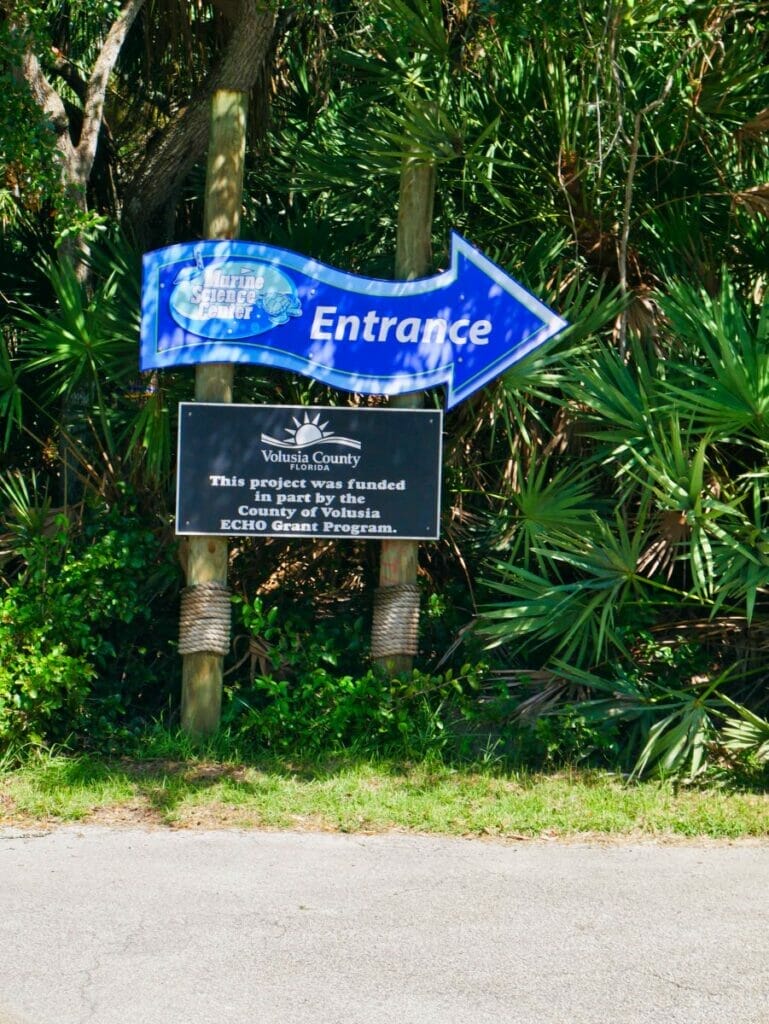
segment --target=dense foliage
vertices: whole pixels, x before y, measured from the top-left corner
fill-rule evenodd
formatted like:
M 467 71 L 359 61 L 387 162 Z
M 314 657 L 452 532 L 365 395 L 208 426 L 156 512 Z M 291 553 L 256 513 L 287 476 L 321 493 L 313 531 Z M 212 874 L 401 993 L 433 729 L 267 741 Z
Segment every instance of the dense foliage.
M 175 704 L 169 666 L 148 698 L 152 664 L 170 665 L 175 592 L 171 514 L 176 402 L 191 397 L 191 376 L 183 371 L 138 379 L 138 251 L 200 234 L 204 146 L 195 121 L 222 75 L 251 90 L 251 145 L 245 183 L 243 236 L 289 247 L 355 272 L 392 275 L 400 171 L 407 157 L 436 171 L 433 265 L 447 264 L 449 227 L 457 229 L 570 320 L 570 329 L 447 417 L 442 541 L 421 551 L 424 643 L 416 675 L 389 686 L 367 667 L 367 629 L 376 558 L 375 544 L 237 543 L 230 560 L 244 637 L 229 659 L 227 727 L 273 749 L 371 740 L 417 748 L 420 734 L 459 750 L 485 747 L 541 759 L 592 757 L 641 773 L 655 767 L 696 776 L 710 760 L 769 756 L 764 648 L 769 634 L 767 489 L 769 325 L 767 283 L 769 12 L 762 2 L 608 0 L 604 4 L 426 0 L 299 4 L 280 10 L 256 0 L 80 4 L 7 0 L 2 20 L 4 187 L 0 195 L 3 346 L 0 355 L 8 564 L 3 591 L 4 659 L 0 738 L 95 736 L 95 706 L 119 730 Z M 248 371 L 237 375 L 238 401 L 354 402 L 289 374 Z M 113 61 L 92 164 L 76 181 L 64 135 L 78 151 L 97 108 L 84 102 L 108 43 Z M 250 31 L 262 41 L 246 78 L 236 46 Z M 8 525 L 24 503 L 38 536 L 22 541 Z M 140 657 L 123 630 L 152 609 Z M 88 616 L 99 584 L 114 596 L 103 624 Z M 260 665 L 240 653 L 249 635 L 268 652 Z M 148 566 L 163 564 L 164 586 L 147 595 Z M 132 526 L 114 530 L 130 491 Z M 144 559 L 132 585 L 120 573 L 130 560 Z M 113 29 L 128 12 L 132 19 L 119 46 Z
M 14 505 L 19 517 L 11 519 L 14 556 L 5 566 L 5 584 L 0 605 L 0 737 L 11 742 L 64 742 L 73 732 L 93 744 L 114 743 L 125 727 L 159 711 L 170 697 L 169 628 L 174 629 L 165 603 L 176 588 L 176 571 L 160 538 L 149 531 L 130 510 L 86 510 L 78 524 L 44 506 L 39 520 L 30 521 L 28 508 Z

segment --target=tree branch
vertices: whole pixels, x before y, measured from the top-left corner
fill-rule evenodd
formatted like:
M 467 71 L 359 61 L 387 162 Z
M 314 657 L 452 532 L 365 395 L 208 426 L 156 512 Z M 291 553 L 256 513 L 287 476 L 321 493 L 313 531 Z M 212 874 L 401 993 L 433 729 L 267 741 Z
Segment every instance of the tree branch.
M 141 247 L 166 241 L 157 237 L 157 226 L 193 166 L 204 158 L 208 139 L 211 96 L 218 88 L 225 88 L 248 93 L 253 89 L 261 68 L 271 53 L 277 18 L 272 6 L 259 0 L 240 0 L 240 15 L 219 66 L 209 75 L 203 87 L 171 120 L 165 128 L 157 145 L 148 152 L 146 158 L 127 186 L 124 211 Z
M 25 80 L 35 102 L 41 110 L 50 120 L 56 136 L 56 144 L 64 159 L 66 166 L 74 159 L 74 147 L 69 132 L 69 121 L 63 101 L 46 77 L 35 54 L 27 49 L 22 59 L 20 71 L 21 77 Z
M 102 122 L 107 86 L 127 33 L 146 0 L 128 0 L 106 36 L 85 89 L 83 108 L 83 121 L 78 142 L 74 143 L 71 121 L 61 97 L 45 75 L 37 57 L 27 45 L 18 71 L 26 83 L 36 104 L 51 121 L 56 137 L 56 145 L 62 156 L 62 177 L 66 188 L 85 190 L 92 169 Z M 23 25 L 16 24 L 13 29 L 19 33 L 23 32 Z
M 103 114 L 103 110 L 108 83 L 126 36 L 146 0 L 128 0 L 118 17 L 112 25 L 100 50 L 87 85 L 83 113 L 83 123 L 77 147 L 77 172 L 80 183 L 84 185 L 87 181 L 93 165 Z

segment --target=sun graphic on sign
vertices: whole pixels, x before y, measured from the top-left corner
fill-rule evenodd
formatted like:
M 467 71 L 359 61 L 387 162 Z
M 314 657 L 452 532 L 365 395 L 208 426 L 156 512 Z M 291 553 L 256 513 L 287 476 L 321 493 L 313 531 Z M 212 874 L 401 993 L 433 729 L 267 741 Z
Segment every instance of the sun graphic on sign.
M 334 435 L 332 431 L 324 431 L 329 422 L 320 423 L 320 412 L 312 418 L 305 412 L 303 422 L 292 416 L 295 428 L 288 427 L 284 428 L 293 443 L 298 446 L 309 445 Z
M 337 436 L 333 430 L 327 430 L 328 421 L 321 422 L 322 410 L 311 416 L 309 410 L 304 412 L 303 418 L 291 416 L 294 426 L 283 427 L 283 432 L 289 436 L 281 440 L 266 433 L 261 434 L 261 442 L 283 449 L 299 450 L 318 444 L 339 446 L 361 450 L 361 440 Z

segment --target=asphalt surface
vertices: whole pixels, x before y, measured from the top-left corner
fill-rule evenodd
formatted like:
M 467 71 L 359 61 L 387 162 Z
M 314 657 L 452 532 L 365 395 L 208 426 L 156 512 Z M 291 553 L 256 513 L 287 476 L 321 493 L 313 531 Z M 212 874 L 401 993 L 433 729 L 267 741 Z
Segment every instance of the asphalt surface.
M 602 846 L 525 843 L 513 845 L 401 835 L 369 836 L 216 831 L 126 831 L 84 826 L 39 834 L 0 830 L 0 1024 L 455 1024 L 604 1024 L 608 1022 L 684 1024 L 767 1024 L 769 1020 L 769 846 Z

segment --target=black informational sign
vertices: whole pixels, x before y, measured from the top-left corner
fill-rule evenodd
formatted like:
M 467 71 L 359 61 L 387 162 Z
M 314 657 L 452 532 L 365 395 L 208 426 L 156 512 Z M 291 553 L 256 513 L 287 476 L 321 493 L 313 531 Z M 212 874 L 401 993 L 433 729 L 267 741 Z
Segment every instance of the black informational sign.
M 427 410 L 180 403 L 176 532 L 185 535 L 227 535 L 313 539 L 437 539 L 439 535 L 440 477 L 442 441 L 442 412 Z

